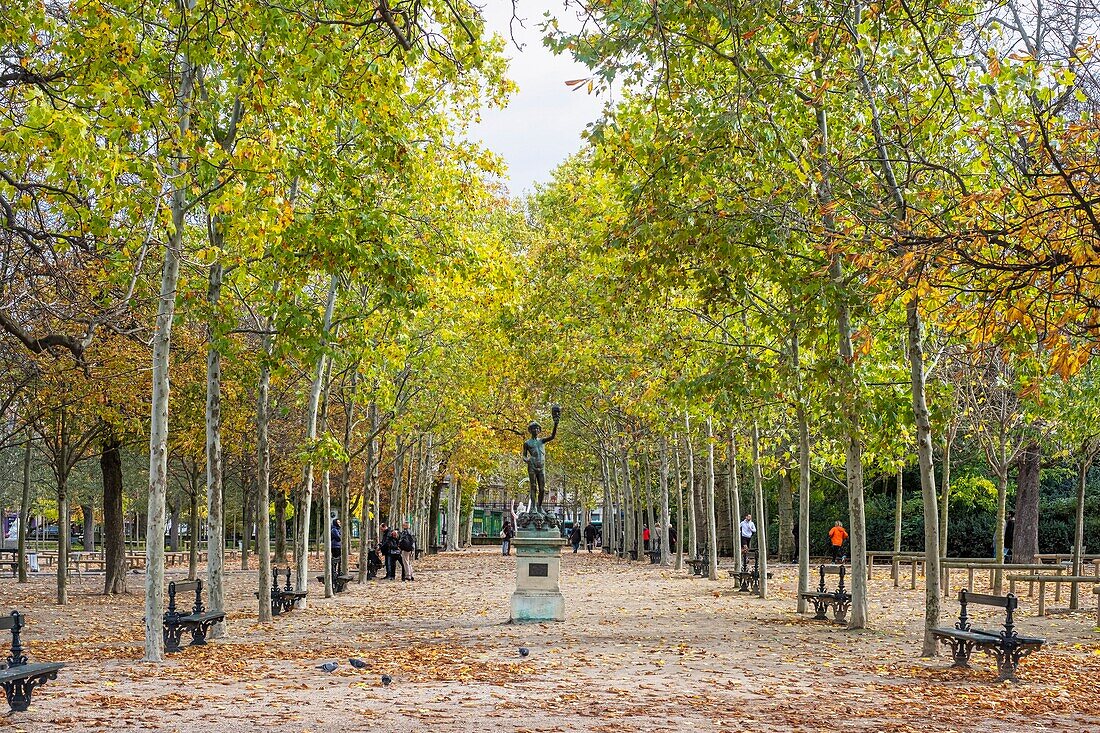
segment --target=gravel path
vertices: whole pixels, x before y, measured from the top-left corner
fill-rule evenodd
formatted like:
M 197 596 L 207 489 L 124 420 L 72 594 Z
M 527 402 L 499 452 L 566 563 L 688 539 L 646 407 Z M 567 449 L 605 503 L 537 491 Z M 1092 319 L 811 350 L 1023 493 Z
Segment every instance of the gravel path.
M 1046 636 L 1051 644 L 1022 665 L 1019 684 L 998 684 L 990 659 L 977 657 L 973 670 L 948 670 L 946 659 L 918 659 L 922 590 L 894 589 L 884 568 L 872 583 L 871 629 L 857 633 L 795 614 L 795 568 L 779 565 L 767 601 L 737 593 L 730 579 L 710 582 L 679 571 L 585 554 L 564 556 L 562 583 L 569 615 L 565 623 L 516 626 L 507 623 L 515 560 L 488 549 L 426 558 L 418 564 L 416 583 L 381 581 L 352 586 L 338 598 L 323 599 L 315 582 L 307 609 L 296 610 L 263 627 L 255 625 L 254 573 L 227 572 L 230 636 L 203 647 L 190 647 L 163 665 L 141 664 L 142 576 L 130 576 L 131 595 L 114 599 L 99 595 L 102 577 L 75 578 L 68 608 L 52 605 L 53 579 L 43 576 L 22 587 L 6 579 L 0 585 L 0 604 L 29 614 L 24 640 L 32 660 L 65 661 L 60 678 L 36 692 L 30 711 L 0 719 L 0 730 L 282 732 L 363 730 L 386 731 L 915 731 L 1100 731 L 1100 642 L 1092 612 L 1035 619 L 1032 599 L 1023 599 L 1020 633 Z M 354 671 L 347 662 L 349 655 L 364 659 L 370 668 Z M 329 675 L 314 666 L 334 659 L 342 665 Z M 383 673 L 393 677 L 389 688 L 380 684 Z M 519 646 L 530 647 L 531 655 L 521 659 Z

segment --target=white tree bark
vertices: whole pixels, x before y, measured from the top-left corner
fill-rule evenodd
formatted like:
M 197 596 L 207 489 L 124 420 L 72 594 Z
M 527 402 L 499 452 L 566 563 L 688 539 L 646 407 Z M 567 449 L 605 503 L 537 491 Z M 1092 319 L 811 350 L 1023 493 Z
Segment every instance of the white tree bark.
M 172 162 L 174 181 L 171 202 L 172 227 L 164 253 L 153 346 L 149 468 L 149 492 L 147 504 L 146 545 L 146 592 L 144 608 L 145 642 L 144 661 L 163 662 L 164 551 L 165 511 L 168 477 L 168 412 L 170 391 L 169 372 L 171 338 L 177 293 L 187 201 L 187 186 L 181 161 L 175 157 Z M 181 64 L 178 100 L 178 127 L 181 140 L 189 134 L 194 69 L 185 57 Z
M 377 483 L 374 478 L 379 420 L 377 404 L 372 400 L 368 407 L 368 417 L 370 425 L 370 433 L 365 448 L 363 496 L 360 511 L 360 536 L 358 582 L 362 583 L 366 580 L 368 552 L 374 551 L 372 546 L 377 540 L 377 499 L 373 498 Z
M 733 549 L 734 567 L 739 570 L 743 564 L 743 559 L 741 555 L 741 547 L 739 523 L 742 517 L 740 491 L 736 452 L 736 438 L 734 429 L 730 427 L 727 434 L 729 479 L 731 488 L 732 514 L 731 524 L 733 535 Z
M 799 437 L 799 579 L 799 594 L 809 591 L 810 578 L 809 571 L 810 550 L 809 545 L 810 501 L 810 447 L 808 422 L 800 394 L 796 415 Z M 797 610 L 803 614 L 807 609 L 807 602 L 799 595 Z
M 668 442 L 666 435 L 662 435 L 660 439 L 660 467 L 661 521 L 660 533 L 661 551 L 660 560 L 662 565 L 667 566 L 670 561 L 669 544 L 670 538 L 669 534 L 670 522 L 669 495 L 668 477 L 669 471 Z
M 258 512 L 257 539 L 259 562 L 258 585 L 258 620 L 262 623 L 270 622 L 272 618 L 271 607 L 271 548 L 268 516 L 270 500 L 269 398 L 274 340 L 275 312 L 265 321 L 257 396 L 257 468 Z M 279 288 L 277 283 L 274 291 L 277 297 Z
M 900 465 L 897 470 L 896 479 L 894 520 L 894 527 L 893 550 L 895 554 L 901 551 L 902 527 L 903 481 L 903 469 Z
M 684 508 L 683 495 L 682 472 L 678 434 L 674 433 L 673 440 L 675 463 L 676 489 L 677 521 L 677 541 L 675 569 L 680 571 L 683 567 L 684 545 Z
M 210 341 L 208 345 L 205 426 L 206 434 L 208 553 L 207 580 L 206 587 L 208 608 L 218 610 L 224 610 L 224 507 L 223 462 L 221 443 L 221 404 L 220 399 L 221 355 L 214 340 L 211 327 Z M 208 289 L 208 303 L 215 307 L 220 297 L 223 278 L 223 267 L 216 262 L 210 266 Z M 224 619 L 211 629 L 211 638 L 222 638 L 228 633 Z
M 768 542 L 767 535 L 768 525 L 764 518 L 765 509 L 760 458 L 759 439 L 759 431 L 757 423 L 754 419 L 752 429 L 752 437 L 753 487 L 758 526 L 757 537 L 758 549 L 757 554 L 759 575 L 759 594 L 760 598 L 766 598 L 768 586 L 767 575 L 768 570 L 767 555 Z
M 684 416 L 685 424 L 685 437 L 687 470 L 688 514 L 688 527 L 690 555 L 691 559 L 699 558 L 698 545 L 696 510 L 695 478 L 694 469 L 694 453 L 691 439 L 690 418 L 686 411 Z
M 303 591 L 308 589 L 309 530 L 314 478 L 314 466 L 311 458 L 304 468 L 303 494 L 300 506 L 300 519 L 296 534 L 300 539 L 295 548 L 298 555 L 296 559 L 296 590 Z M 316 441 L 318 433 L 318 422 L 320 403 L 326 368 L 327 359 L 323 352 L 317 362 L 311 389 L 307 417 L 307 441 L 312 446 Z M 326 343 L 333 317 L 338 286 L 338 276 L 331 275 L 322 329 L 322 340 Z M 308 604 L 305 596 L 297 602 L 297 608 L 304 609 Z
M 707 537 L 709 568 L 709 580 L 718 580 L 717 524 L 715 500 L 714 434 L 712 420 L 709 416 L 706 422 L 707 439 L 706 494 L 705 498 L 706 504 Z
M 912 398 L 917 434 L 917 448 L 922 490 L 924 515 L 925 565 L 925 597 L 926 607 L 922 656 L 929 657 L 936 656 L 938 644 L 932 633 L 933 629 L 939 624 L 940 608 L 940 585 L 939 520 L 933 461 L 930 418 L 925 395 L 926 376 L 924 367 L 923 336 L 919 308 L 919 298 L 915 293 L 907 305 L 908 343 L 911 368 Z

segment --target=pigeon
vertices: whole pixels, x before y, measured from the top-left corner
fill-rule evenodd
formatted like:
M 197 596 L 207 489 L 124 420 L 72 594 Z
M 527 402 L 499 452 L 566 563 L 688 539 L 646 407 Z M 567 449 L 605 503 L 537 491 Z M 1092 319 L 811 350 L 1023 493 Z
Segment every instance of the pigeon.
M 526 657 L 530 654 L 530 650 L 528 648 L 524 647 L 520 647 L 518 651 L 521 657 Z
M 353 668 L 358 669 L 364 669 L 368 667 L 367 663 L 357 658 L 349 658 L 349 662 Z
M 322 670 L 327 673 L 331 673 L 337 669 L 339 665 L 337 662 L 328 662 L 321 665 L 318 665 L 317 668 Z
M 381 681 L 383 686 L 389 686 L 392 681 L 391 675 L 386 674 L 382 674 Z

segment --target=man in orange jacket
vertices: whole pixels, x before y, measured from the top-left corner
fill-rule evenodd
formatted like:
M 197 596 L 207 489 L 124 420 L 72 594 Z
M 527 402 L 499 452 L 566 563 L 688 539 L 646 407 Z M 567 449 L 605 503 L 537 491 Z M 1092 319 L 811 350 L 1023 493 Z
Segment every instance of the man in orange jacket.
M 838 556 L 843 557 L 841 551 L 843 544 L 848 537 L 848 532 L 842 527 L 842 522 L 838 520 L 833 527 L 829 530 L 828 535 L 831 543 L 832 559 L 833 563 L 838 562 Z

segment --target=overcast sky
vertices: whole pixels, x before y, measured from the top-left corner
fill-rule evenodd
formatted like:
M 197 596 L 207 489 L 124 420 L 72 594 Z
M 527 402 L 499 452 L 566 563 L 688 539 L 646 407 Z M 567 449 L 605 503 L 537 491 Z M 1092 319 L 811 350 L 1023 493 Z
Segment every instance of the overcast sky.
M 490 31 L 496 31 L 509 40 L 505 53 L 510 59 L 509 77 L 520 87 L 505 109 L 483 110 L 481 123 L 474 127 L 473 134 L 489 148 L 504 158 L 509 170 L 507 183 L 512 194 L 516 196 L 533 189 L 534 183 L 547 181 L 553 169 L 581 146 L 580 135 L 586 125 L 599 117 L 605 98 L 588 94 L 584 88 L 574 91 L 564 83 L 568 80 L 588 77 L 587 68 L 566 56 L 555 56 L 543 45 L 539 28 L 547 11 L 561 18 L 564 27 L 572 27 L 561 0 L 521 0 L 518 4 L 525 25 L 513 24 L 512 34 L 524 50 L 517 50 L 509 36 L 509 21 L 512 15 L 512 3 L 508 0 L 486 0 L 484 12 Z

